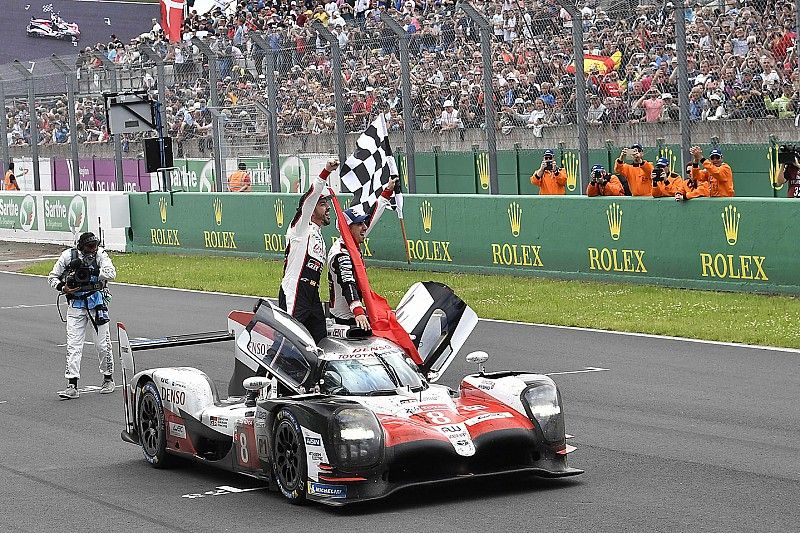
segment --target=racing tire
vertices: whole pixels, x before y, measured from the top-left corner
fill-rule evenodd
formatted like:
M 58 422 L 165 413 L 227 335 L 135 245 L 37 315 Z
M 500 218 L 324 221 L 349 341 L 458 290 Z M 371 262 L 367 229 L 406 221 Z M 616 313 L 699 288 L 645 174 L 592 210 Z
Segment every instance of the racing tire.
M 169 454 L 166 447 L 166 424 L 162 400 L 156 386 L 152 381 L 148 381 L 143 387 L 137 410 L 136 430 L 138 434 L 144 457 L 153 468 L 167 468 L 174 463 L 175 457 Z
M 307 473 L 306 452 L 301 428 L 294 414 L 288 408 L 283 408 L 277 414 L 274 428 L 272 450 L 272 461 L 274 478 L 280 491 L 288 501 L 294 504 L 300 504 L 305 502 Z

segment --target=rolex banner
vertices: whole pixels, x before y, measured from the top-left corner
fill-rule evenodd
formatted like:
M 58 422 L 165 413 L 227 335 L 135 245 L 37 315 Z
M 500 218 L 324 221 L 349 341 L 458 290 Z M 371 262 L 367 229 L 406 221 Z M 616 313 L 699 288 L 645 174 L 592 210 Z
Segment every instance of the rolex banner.
M 465 271 L 639 282 L 685 287 L 800 294 L 800 274 L 793 231 L 789 228 L 796 205 L 781 199 L 699 199 L 679 204 L 670 199 L 509 196 L 472 195 L 406 195 L 405 220 L 407 237 L 406 246 L 413 267 L 422 270 Z M 284 258 L 286 223 L 295 211 L 299 195 L 254 193 L 248 195 L 184 193 L 172 196 L 161 194 L 130 194 L 133 251 L 198 252 Z M 396 245 L 399 221 L 393 217 L 383 217 L 361 248 L 366 266 L 405 265 L 406 252 Z M 330 243 L 335 235 L 333 225 L 322 230 Z M 675 232 L 676 227 L 692 229 Z

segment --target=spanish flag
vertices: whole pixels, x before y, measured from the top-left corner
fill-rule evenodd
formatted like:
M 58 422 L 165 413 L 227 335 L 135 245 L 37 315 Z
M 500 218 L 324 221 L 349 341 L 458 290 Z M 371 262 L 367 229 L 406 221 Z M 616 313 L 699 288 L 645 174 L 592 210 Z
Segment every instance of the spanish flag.
M 591 72 L 592 68 L 596 67 L 600 74 L 605 74 L 613 70 L 617 70 L 619 68 L 622 56 L 622 52 L 618 51 L 610 56 L 604 56 L 588 54 L 584 54 L 584 72 L 587 74 Z M 574 62 L 572 64 L 568 65 L 566 69 L 568 73 L 573 74 L 575 73 L 575 67 Z

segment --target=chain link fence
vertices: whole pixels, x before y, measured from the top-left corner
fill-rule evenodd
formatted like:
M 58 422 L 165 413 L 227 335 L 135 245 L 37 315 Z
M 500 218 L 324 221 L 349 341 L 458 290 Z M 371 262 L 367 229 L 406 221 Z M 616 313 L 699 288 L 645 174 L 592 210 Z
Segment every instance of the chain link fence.
M 353 139 L 379 113 L 384 113 L 402 169 L 408 167 L 408 131 L 413 132 L 417 153 L 471 152 L 478 191 L 488 190 L 487 179 L 510 172 L 492 160 L 495 147 L 519 152 L 522 164 L 537 157 L 543 147 L 560 148 L 565 165 L 578 182 L 582 173 L 576 153 L 582 135 L 595 151 L 631 143 L 681 145 L 681 129 L 726 122 L 764 142 L 764 121 L 797 116 L 800 75 L 787 20 L 794 21 L 794 3 L 778 0 L 759 13 L 749 5 L 690 3 L 685 11 L 686 31 L 688 117 L 681 117 L 673 6 L 662 4 L 612 1 L 580 3 L 577 7 L 542 1 L 476 2 L 471 12 L 468 4 L 403 2 L 356 13 L 348 3 L 314 5 L 312 14 L 284 7 L 259 9 L 242 0 L 236 15 L 188 23 L 195 37 L 172 45 L 157 37 L 85 48 L 76 55 L 57 58 L 68 71 L 49 58 L 26 64 L 0 66 L 0 102 L 6 113 L 0 157 L 29 161 L 33 170 L 39 157 L 59 158 L 83 166 L 82 160 L 103 158 L 142 159 L 145 139 L 155 133 L 109 137 L 103 94 L 142 91 L 162 102 L 164 134 L 172 138 L 174 157 L 182 175 L 174 174 L 171 183 L 187 189 L 191 165 L 202 167 L 203 181 L 216 190 L 228 190 L 228 179 L 243 163 L 252 178 L 252 190 L 272 190 L 274 165 L 283 190 L 301 190 L 312 168 L 307 154 L 349 154 Z M 578 113 L 573 32 L 580 24 L 586 89 L 586 113 Z M 51 188 L 75 187 L 75 181 L 50 178 Z M 244 21 L 251 30 L 238 35 L 239 21 Z M 117 164 L 115 174 L 126 173 L 128 166 Z M 410 81 L 409 91 L 402 88 L 405 74 Z M 740 32 L 735 20 L 750 24 Z M 122 186 L 124 176 L 116 176 L 116 187 Z M 675 148 L 676 165 L 682 148 Z

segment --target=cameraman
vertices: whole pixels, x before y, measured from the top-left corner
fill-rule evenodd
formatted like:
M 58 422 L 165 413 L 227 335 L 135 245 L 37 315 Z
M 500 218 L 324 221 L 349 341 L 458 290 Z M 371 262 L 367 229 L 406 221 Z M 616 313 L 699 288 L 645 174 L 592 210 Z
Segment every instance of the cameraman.
M 643 149 L 641 145 L 637 143 L 632 145 L 630 149 L 622 150 L 619 157 L 615 162 L 614 173 L 625 177 L 631 190 L 632 196 L 652 196 L 652 186 L 651 175 L 653 171 L 653 164 L 643 159 Z M 632 158 L 633 162 L 629 164 L 624 162 L 627 155 Z
M 654 198 L 665 197 L 675 197 L 677 193 L 682 193 L 686 187 L 683 179 L 680 175 L 669 170 L 669 160 L 663 156 L 657 160 L 654 168 L 651 174 L 652 186 L 652 195 Z
M 800 158 L 797 152 L 793 152 L 794 160 L 790 163 L 782 163 L 778 174 L 776 177 L 776 185 L 781 187 L 784 183 L 788 183 L 787 192 L 788 198 L 800 198 Z
M 539 168 L 534 173 L 530 178 L 531 184 L 540 188 L 539 195 L 563 195 L 567 193 L 565 189 L 567 180 L 566 170 L 557 167 L 553 158 L 554 154 L 553 150 L 548 149 L 543 152 L 543 158 Z
M 602 165 L 594 165 L 591 170 L 591 177 L 586 189 L 586 193 L 589 197 L 600 196 L 623 196 L 625 195 L 623 186 L 617 176 L 607 173 Z
M 675 197 L 676 201 L 682 201 L 702 197 L 710 197 L 709 183 L 705 169 L 694 168 L 692 164 L 688 164 L 686 170 L 686 175 L 690 177 L 685 180 L 683 190 L 676 190 Z
M 80 374 L 80 367 L 87 324 L 91 323 L 95 333 L 95 340 L 103 381 L 99 393 L 104 394 L 114 393 L 113 371 L 114 367 L 110 341 L 108 309 L 104 295 L 106 282 L 115 279 L 116 271 L 107 253 L 99 245 L 99 240 L 91 231 L 80 235 L 75 248 L 65 250 L 58 259 L 48 277 L 48 283 L 56 290 L 66 295 L 68 306 L 66 322 L 67 348 L 65 377 L 68 381 L 67 389 L 57 392 L 61 399 L 72 399 L 80 397 L 77 385 Z

